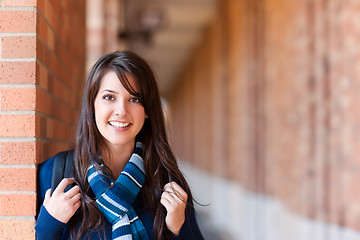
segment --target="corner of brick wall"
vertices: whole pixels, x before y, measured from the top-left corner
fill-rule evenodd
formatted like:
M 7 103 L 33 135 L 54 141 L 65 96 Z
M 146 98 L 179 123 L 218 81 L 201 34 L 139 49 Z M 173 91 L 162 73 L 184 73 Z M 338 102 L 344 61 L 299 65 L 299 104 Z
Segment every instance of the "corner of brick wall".
M 78 107 L 80 102 L 79 98 L 84 77 L 85 55 L 85 0 L 75 1 L 29 0 L 0 0 L 0 7 L 0 239 L 35 239 L 36 189 L 36 175 L 37 165 L 51 156 L 56 152 L 70 147 L 73 142 L 75 125 Z

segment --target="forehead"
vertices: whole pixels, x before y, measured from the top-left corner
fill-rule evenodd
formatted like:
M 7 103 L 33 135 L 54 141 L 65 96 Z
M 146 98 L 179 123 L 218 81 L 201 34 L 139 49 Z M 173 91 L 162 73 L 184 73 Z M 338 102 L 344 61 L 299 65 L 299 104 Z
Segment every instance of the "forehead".
M 125 88 L 128 92 L 126 85 L 128 84 L 131 86 L 128 86 L 137 92 L 138 90 L 137 83 L 132 75 L 128 73 L 125 74 L 125 78 L 120 80 L 114 71 L 109 71 L 105 73 L 105 75 L 101 78 L 100 83 L 100 89 L 111 88 Z

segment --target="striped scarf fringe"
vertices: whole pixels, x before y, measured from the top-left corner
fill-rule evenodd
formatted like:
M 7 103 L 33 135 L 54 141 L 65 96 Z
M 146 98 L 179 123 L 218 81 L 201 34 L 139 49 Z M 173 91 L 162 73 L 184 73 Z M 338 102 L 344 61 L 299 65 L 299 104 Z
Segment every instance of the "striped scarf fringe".
M 145 228 L 143 224 L 132 207 L 131 207 L 145 180 L 145 170 L 142 157 L 144 145 L 138 141 L 135 146 L 134 151 L 129 161 L 120 175 L 118 179 L 114 182 L 103 173 L 96 170 L 92 163 L 90 165 L 88 171 L 88 181 L 96 197 L 96 204 L 99 210 L 103 213 L 105 217 L 112 225 L 112 240 L 123 240 L 144 240 L 149 239 Z

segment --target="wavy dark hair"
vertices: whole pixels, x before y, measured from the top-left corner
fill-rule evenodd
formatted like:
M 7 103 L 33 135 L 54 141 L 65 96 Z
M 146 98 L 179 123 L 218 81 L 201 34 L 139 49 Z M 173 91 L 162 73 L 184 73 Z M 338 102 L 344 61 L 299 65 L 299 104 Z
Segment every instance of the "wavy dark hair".
M 111 154 L 104 139 L 100 133 L 96 125 L 95 120 L 94 102 L 100 87 L 101 80 L 106 73 L 110 71 L 114 71 L 122 84 L 128 92 L 141 99 L 147 117 L 140 132 L 144 142 L 144 160 L 146 172 L 146 179 L 141 193 L 145 203 L 154 216 L 153 232 L 156 240 L 171 238 L 167 230 L 165 221 L 166 213 L 166 209 L 160 204 L 160 200 L 164 185 L 171 181 L 175 181 L 179 183 L 187 193 L 190 200 L 191 193 L 187 183 L 178 167 L 176 160 L 168 142 L 164 119 L 164 114 L 156 80 L 153 72 L 147 63 L 139 56 L 129 51 L 115 52 L 104 55 L 95 63 L 90 72 L 85 86 L 84 91 L 81 113 L 78 125 L 76 143 L 74 156 L 75 168 L 75 180 L 80 187 L 82 195 L 81 202 L 81 211 L 70 221 L 75 239 L 79 239 L 85 235 L 87 231 L 97 229 L 104 229 L 104 218 L 96 206 L 94 196 L 87 180 L 87 171 L 90 161 L 97 169 L 101 169 L 98 153 L 101 151 Z M 127 73 L 133 77 L 138 88 L 138 92 L 134 91 L 126 77 Z M 76 227 L 80 223 L 80 228 Z

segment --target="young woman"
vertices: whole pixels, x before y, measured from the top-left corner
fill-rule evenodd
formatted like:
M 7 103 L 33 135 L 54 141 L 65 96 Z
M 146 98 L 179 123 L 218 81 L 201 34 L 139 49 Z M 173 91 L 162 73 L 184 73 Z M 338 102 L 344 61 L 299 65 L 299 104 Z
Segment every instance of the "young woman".
M 38 239 L 203 239 L 196 222 L 191 193 L 188 185 L 179 169 L 175 158 L 168 143 L 165 127 L 162 107 L 155 77 L 147 63 L 134 53 L 125 51 L 106 54 L 97 61 L 90 72 L 85 88 L 74 153 L 74 162 L 75 168 L 74 179 L 63 179 L 51 195 L 51 178 L 54 157 L 39 165 L 38 174 L 38 200 L 41 207 L 35 228 Z M 66 186 L 75 182 L 77 184 L 69 190 L 65 191 Z

